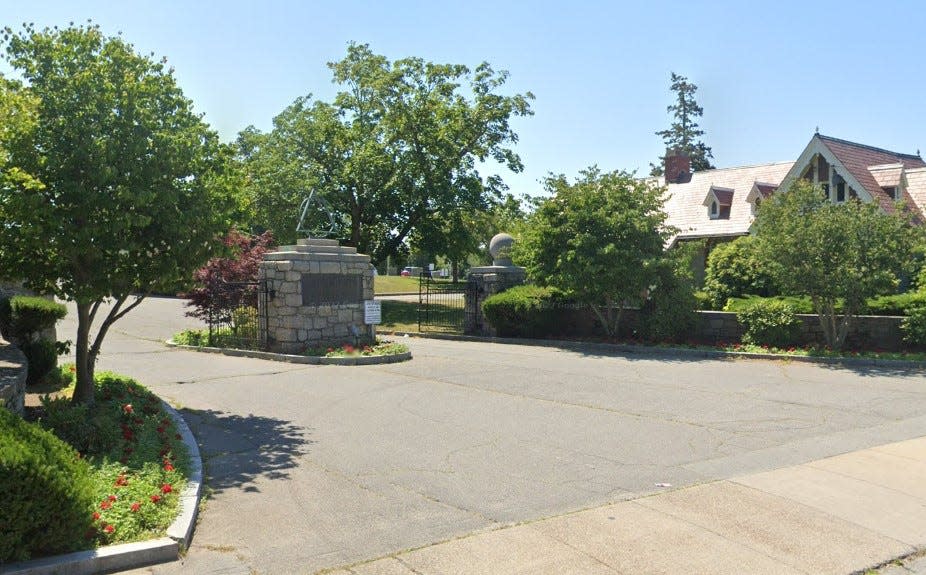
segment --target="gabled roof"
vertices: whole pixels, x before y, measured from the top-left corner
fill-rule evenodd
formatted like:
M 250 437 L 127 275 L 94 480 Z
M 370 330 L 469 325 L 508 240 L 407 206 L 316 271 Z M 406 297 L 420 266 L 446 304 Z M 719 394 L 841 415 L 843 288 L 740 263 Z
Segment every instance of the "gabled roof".
M 753 221 L 752 205 L 747 201 L 747 197 L 758 182 L 765 186 L 775 188 L 794 165 L 792 161 L 740 167 L 693 172 L 691 182 L 680 184 L 669 183 L 664 197 L 667 224 L 677 229 L 677 235 L 670 240 L 670 244 L 679 239 L 691 239 L 707 237 L 727 237 L 747 234 Z M 712 220 L 704 200 L 712 193 L 717 196 L 718 192 L 729 202 L 729 215 Z M 660 186 L 666 185 L 663 178 L 649 180 Z M 723 201 L 718 196 L 718 204 Z
M 882 208 L 886 212 L 891 213 L 895 211 L 895 202 L 893 198 L 882 190 L 882 186 L 870 170 L 871 167 L 879 167 L 889 164 L 899 164 L 904 169 L 926 167 L 926 163 L 920 156 L 895 152 L 822 135 L 817 133 L 814 137 L 823 144 L 863 188 Z
M 867 168 L 881 188 L 890 187 L 895 187 L 900 185 L 904 171 L 904 166 L 900 163 L 872 166 Z

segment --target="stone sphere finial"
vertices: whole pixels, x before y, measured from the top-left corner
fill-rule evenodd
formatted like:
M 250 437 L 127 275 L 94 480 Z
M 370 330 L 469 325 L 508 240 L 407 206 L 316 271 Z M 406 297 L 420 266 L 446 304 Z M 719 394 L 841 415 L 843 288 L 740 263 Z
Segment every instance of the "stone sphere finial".
M 516 240 L 510 235 L 506 233 L 499 233 L 492 237 L 489 244 L 489 250 L 493 260 L 493 265 L 498 266 L 513 266 L 510 256 L 510 252 Z

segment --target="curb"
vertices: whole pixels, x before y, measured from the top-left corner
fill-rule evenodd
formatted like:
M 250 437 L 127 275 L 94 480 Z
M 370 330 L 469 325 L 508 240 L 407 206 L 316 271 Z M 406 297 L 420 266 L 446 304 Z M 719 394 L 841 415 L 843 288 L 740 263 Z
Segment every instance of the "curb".
M 306 356 L 261 351 L 192 346 L 177 344 L 168 339 L 165 344 L 170 347 L 192 351 L 221 354 L 226 356 L 252 358 L 300 364 L 354 366 L 388 364 L 410 360 L 412 356 L 410 351 L 398 354 L 378 356 L 334 357 Z
M 788 362 L 795 362 L 867 367 L 904 368 L 926 371 L 926 361 L 865 358 L 850 358 L 805 356 L 750 352 L 738 352 L 715 350 L 696 349 L 588 342 L 581 342 L 565 340 L 543 340 L 524 338 L 510 338 L 471 336 L 451 334 L 407 332 L 409 336 L 431 339 L 493 343 L 519 345 L 530 345 L 544 347 L 556 347 L 573 351 L 594 350 L 605 352 L 665 356 L 680 355 L 709 358 L 730 358 L 761 359 Z
M 202 481 L 202 463 L 198 446 L 192 433 L 180 414 L 161 399 L 162 406 L 174 422 L 190 455 L 190 472 L 186 487 L 179 497 L 180 508 L 177 516 L 167 530 L 166 537 L 145 541 L 106 546 L 95 549 L 42 558 L 0 566 L 0 575 L 90 575 L 98 573 L 119 571 L 175 561 L 179 558 L 180 553 L 188 547 L 197 518 Z

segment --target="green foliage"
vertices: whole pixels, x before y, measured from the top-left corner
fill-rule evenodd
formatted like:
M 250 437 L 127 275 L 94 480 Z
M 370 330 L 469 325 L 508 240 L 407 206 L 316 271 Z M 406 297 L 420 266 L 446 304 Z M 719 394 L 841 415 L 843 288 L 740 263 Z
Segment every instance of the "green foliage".
M 705 145 L 699 138 L 706 133 L 700 129 L 696 119 L 702 116 L 703 110 L 697 103 L 694 97 L 698 87 L 688 81 L 686 77 L 673 73 L 671 75 L 671 84 L 670 89 L 675 93 L 676 103 L 667 107 L 667 111 L 672 114 L 674 119 L 669 129 L 655 132 L 661 137 L 666 147 L 683 153 L 691 159 L 691 167 L 693 171 L 709 170 L 714 167 L 710 162 L 712 155 L 711 148 Z M 662 175 L 664 167 L 665 156 L 659 158 L 659 165 L 652 165 L 651 175 L 656 176 Z
M 757 252 L 755 238 L 751 236 L 743 236 L 732 241 L 720 244 L 711 251 L 707 261 L 704 290 L 710 299 L 712 307 L 716 309 L 723 307 L 729 298 L 749 295 L 769 296 L 774 294 L 773 282 Z
M 901 330 L 903 334 L 904 341 L 914 346 L 921 347 L 926 347 L 926 305 L 921 305 L 907 310 L 907 315 L 901 323 Z
M 35 385 L 41 381 L 56 367 L 57 361 L 57 353 L 56 342 L 43 338 L 37 340 L 27 341 L 20 346 L 28 362 L 27 385 Z
M 0 297 L 0 333 L 5 339 L 9 340 L 13 339 L 12 332 L 12 306 L 9 297 Z
M 564 303 L 564 295 L 557 288 L 523 285 L 514 287 L 489 297 L 483 302 L 482 309 L 485 318 L 496 330 L 499 336 L 511 337 L 544 338 L 554 333 L 559 315 L 558 305 Z
M 209 345 L 209 329 L 188 329 L 174 335 L 173 334 L 172 341 L 177 344 L 198 347 L 205 347 Z
M 241 174 L 232 166 L 233 150 L 222 144 L 194 110 L 164 62 L 136 54 L 132 46 L 118 37 L 105 37 L 95 25 L 39 30 L 27 25 L 19 34 L 5 28 L 3 42 L 7 64 L 24 80 L 23 84 L 8 84 L 1 93 L 26 113 L 26 119 L 0 131 L 0 173 L 21 174 L 0 188 L 0 275 L 23 278 L 30 288 L 78 303 L 78 327 L 75 348 L 78 380 L 75 401 L 93 402 L 93 366 L 108 327 L 150 292 L 165 289 L 188 277 L 213 252 L 216 237 L 229 228 L 228 215 L 235 207 L 233 190 L 241 186 Z M 112 298 L 113 304 L 103 316 L 95 339 L 89 331 L 102 301 Z M 139 294 L 134 304 L 124 305 L 131 294 Z
M 93 506 L 93 488 L 90 468 L 85 460 L 79 459 L 76 451 L 52 434 L 22 420 L 5 409 L 0 409 L 0 515 L 3 519 L 3 527 L 0 531 L 0 564 L 9 561 L 24 560 L 31 557 L 73 551 L 88 540 L 84 537 L 91 528 L 91 510 Z
M 814 314 L 813 304 L 810 298 L 806 296 L 775 296 L 768 298 L 764 298 L 759 296 L 748 295 L 740 298 L 730 298 L 723 307 L 723 311 L 738 313 L 753 306 L 758 302 L 773 301 L 785 304 L 798 314 Z M 841 301 L 836 303 L 836 311 L 842 311 L 842 306 Z
M 54 326 L 56 322 L 66 316 L 67 310 L 65 306 L 45 298 L 32 296 L 15 296 L 9 299 L 9 332 L 16 341 L 23 342 L 31 341 L 39 333 Z
M 294 240 L 300 201 L 314 189 L 336 214 L 336 234 L 378 262 L 404 251 L 413 231 L 428 250 L 440 245 L 440 254 L 454 259 L 474 248 L 468 214 L 487 211 L 506 188 L 498 175 L 483 176 L 484 160 L 490 159 L 517 173 L 522 170 L 521 160 L 511 147 L 518 139 L 510 124 L 511 118 L 530 115 L 531 94 L 500 95 L 508 76 L 484 63 L 471 70 L 465 66 L 434 64 L 415 57 L 393 61 L 372 52 L 368 45 L 350 44 L 346 58 L 329 64 L 335 82 L 341 89 L 330 104 L 302 96 L 275 118 L 273 130 L 266 135 L 250 127 L 239 135 L 239 152 L 245 163 L 257 227 L 270 228 L 282 244 Z M 315 209 L 309 215 L 308 227 L 328 227 L 328 215 Z
M 763 345 L 773 347 L 784 347 L 796 344 L 801 324 L 800 319 L 795 316 L 795 312 L 786 302 L 766 299 L 754 301 L 748 306 L 737 312 L 737 319 L 745 328 L 745 332 L 742 338 L 743 343 L 753 345 Z
M 762 204 L 755 223 L 759 257 L 767 264 L 769 273 L 783 292 L 796 295 L 808 295 L 812 300 L 828 345 L 835 349 L 842 348 L 852 318 L 862 309 L 866 299 L 881 294 L 894 292 L 898 283 L 896 272 L 907 264 L 913 245 L 913 234 L 903 213 L 885 214 L 876 203 L 864 203 L 854 200 L 841 204 L 830 203 L 819 189 L 800 179 L 786 191 L 780 191 Z M 844 305 L 841 314 L 836 308 L 839 301 Z
M 639 304 L 645 289 L 654 283 L 670 230 L 665 225 L 666 216 L 663 210 L 662 189 L 654 187 L 626 172 L 602 173 L 594 167 L 582 172 L 576 183 L 570 184 L 563 175 L 546 178 L 546 190 L 553 195 L 540 204 L 523 231 L 522 241 L 515 245 L 513 257 L 527 268 L 529 275 L 539 284 L 558 288 L 591 307 L 609 336 L 616 336 L 621 313 L 626 306 Z
M 640 335 L 645 339 L 652 342 L 676 342 L 689 338 L 696 328 L 698 323 L 697 307 L 698 303 L 693 287 L 690 256 L 677 252 L 671 252 L 672 256 L 667 256 L 656 269 L 657 273 L 649 290 L 649 295 L 641 308 Z
M 868 299 L 863 309 L 865 313 L 871 315 L 906 316 L 911 308 L 926 307 L 926 290 L 922 290 L 917 292 L 912 292 L 883 296 L 878 296 Z

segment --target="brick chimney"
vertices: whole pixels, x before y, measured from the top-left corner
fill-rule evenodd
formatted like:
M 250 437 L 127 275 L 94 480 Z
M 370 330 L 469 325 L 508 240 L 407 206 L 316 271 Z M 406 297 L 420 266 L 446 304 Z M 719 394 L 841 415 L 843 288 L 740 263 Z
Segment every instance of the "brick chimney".
M 666 150 L 664 172 L 666 183 L 688 183 L 691 179 L 691 162 L 689 157 L 683 152 L 676 149 Z

